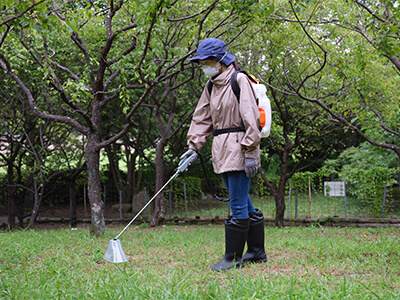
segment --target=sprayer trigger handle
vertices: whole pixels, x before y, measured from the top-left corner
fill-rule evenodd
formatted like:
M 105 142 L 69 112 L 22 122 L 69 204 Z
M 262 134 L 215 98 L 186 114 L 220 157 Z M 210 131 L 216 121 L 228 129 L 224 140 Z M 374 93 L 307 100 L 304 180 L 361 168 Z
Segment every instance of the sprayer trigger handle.
M 197 159 L 198 154 L 195 151 L 193 154 L 188 157 L 179 164 L 178 169 L 179 172 L 183 172 L 186 171 L 193 161 Z

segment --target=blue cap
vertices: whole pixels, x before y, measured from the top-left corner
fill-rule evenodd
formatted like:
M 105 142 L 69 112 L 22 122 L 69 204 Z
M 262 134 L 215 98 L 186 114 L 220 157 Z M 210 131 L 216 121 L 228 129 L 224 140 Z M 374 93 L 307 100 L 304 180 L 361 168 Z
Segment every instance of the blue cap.
M 219 61 L 228 66 L 235 61 L 235 56 L 234 56 L 225 50 L 226 43 L 220 39 L 214 38 L 207 38 L 200 43 L 197 49 L 196 56 L 192 58 L 188 59 L 188 61 L 199 62 L 197 61 L 201 60 L 211 59 Z

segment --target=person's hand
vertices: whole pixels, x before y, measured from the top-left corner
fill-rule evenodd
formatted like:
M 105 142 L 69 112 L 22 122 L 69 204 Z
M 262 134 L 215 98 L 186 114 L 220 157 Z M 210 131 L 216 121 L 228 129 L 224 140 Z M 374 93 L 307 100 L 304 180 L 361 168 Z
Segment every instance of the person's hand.
M 190 156 L 191 158 L 190 162 L 187 162 L 190 164 L 194 162 L 197 159 L 198 155 L 196 151 L 192 149 L 189 149 L 180 157 L 181 161 L 180 161 L 178 166 L 181 166 Z
M 257 163 L 257 159 L 255 158 L 245 158 L 245 169 L 246 175 L 247 177 L 251 177 L 255 176 L 258 170 Z

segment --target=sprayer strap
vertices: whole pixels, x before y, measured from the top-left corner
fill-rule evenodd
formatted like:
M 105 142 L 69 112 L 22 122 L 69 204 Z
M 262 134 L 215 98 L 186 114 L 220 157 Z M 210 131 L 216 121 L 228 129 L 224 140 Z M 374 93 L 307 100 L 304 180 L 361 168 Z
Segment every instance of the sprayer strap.
M 212 130 L 212 134 L 215 136 L 217 136 L 221 134 L 223 134 L 235 132 L 242 132 L 246 131 L 244 127 L 245 126 L 240 126 L 242 127 L 235 127 L 220 129 L 214 129 Z

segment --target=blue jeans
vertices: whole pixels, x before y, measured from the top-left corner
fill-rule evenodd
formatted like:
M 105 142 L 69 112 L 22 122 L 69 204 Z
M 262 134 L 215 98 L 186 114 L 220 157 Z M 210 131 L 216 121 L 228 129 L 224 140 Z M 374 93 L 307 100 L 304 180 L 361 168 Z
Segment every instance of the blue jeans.
M 234 171 L 221 174 L 225 184 L 228 190 L 230 199 L 230 207 L 232 211 L 232 218 L 249 218 L 249 212 L 255 212 L 253 205 L 249 196 L 250 178 L 245 175 L 247 174 L 243 171 Z

